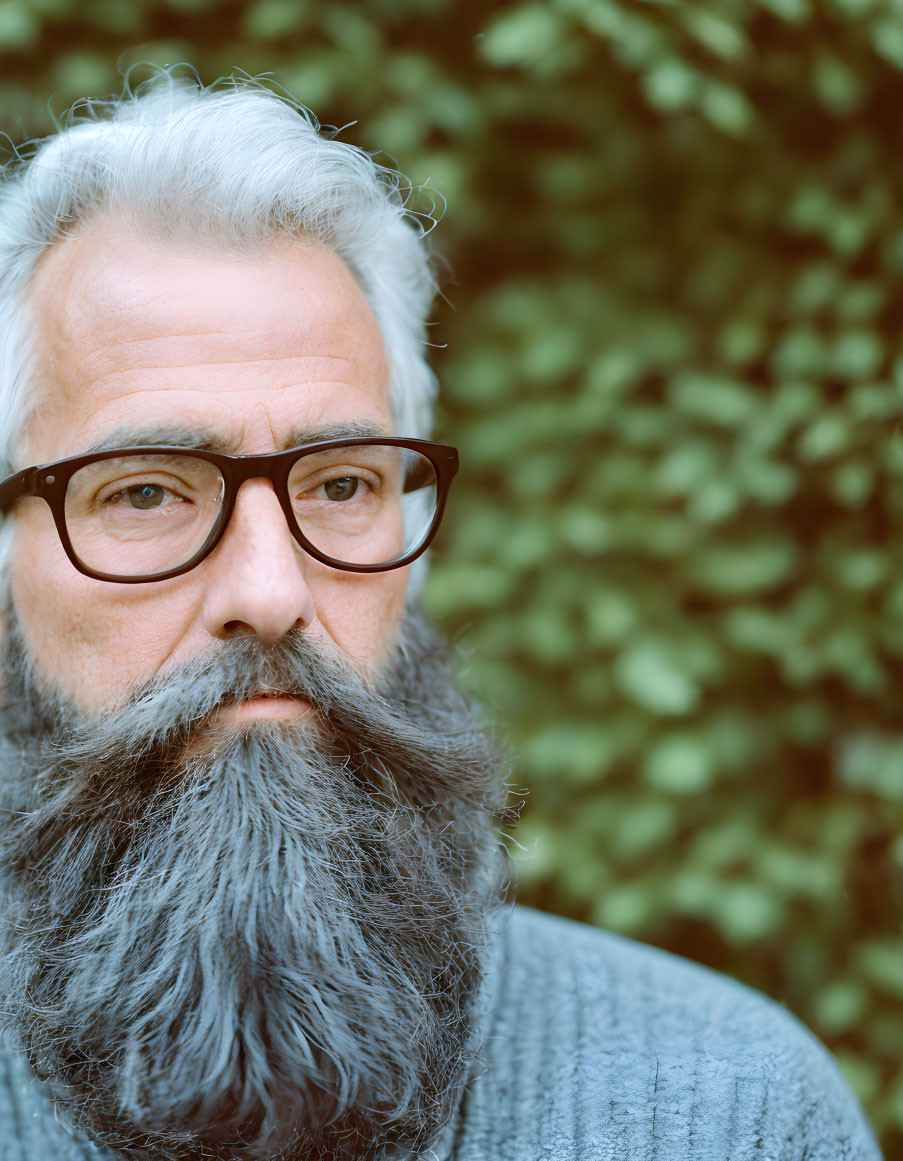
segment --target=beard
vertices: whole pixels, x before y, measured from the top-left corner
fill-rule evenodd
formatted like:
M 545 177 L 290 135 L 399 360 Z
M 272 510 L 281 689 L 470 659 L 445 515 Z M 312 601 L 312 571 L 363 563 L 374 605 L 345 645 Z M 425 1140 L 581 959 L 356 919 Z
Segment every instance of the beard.
M 380 684 L 370 683 L 295 632 L 266 648 L 254 636 L 228 640 L 214 652 L 144 684 L 120 709 L 90 716 L 47 688 L 36 674 L 14 619 L 3 647 L 8 694 L 2 730 L 0 865 L 4 893 L 0 971 L 4 1023 L 71 1127 L 130 1159 L 369 1158 L 386 1149 L 399 1157 L 418 1152 L 450 1118 L 479 1047 L 478 1002 L 490 921 L 504 875 L 496 824 L 505 813 L 495 751 L 470 704 L 459 693 L 443 650 L 418 616 L 411 615 Z M 216 710 L 271 688 L 305 698 L 314 712 L 307 722 L 259 722 L 218 730 Z

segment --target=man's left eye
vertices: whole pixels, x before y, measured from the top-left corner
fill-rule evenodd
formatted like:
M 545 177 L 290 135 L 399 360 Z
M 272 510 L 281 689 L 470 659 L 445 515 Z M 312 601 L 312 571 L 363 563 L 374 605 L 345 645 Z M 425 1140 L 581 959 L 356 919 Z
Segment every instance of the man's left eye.
M 328 499 L 334 501 L 348 500 L 355 495 L 360 481 L 357 477 L 346 476 L 327 481 L 324 486 L 324 491 Z
M 115 492 L 113 496 L 108 496 L 105 503 L 110 507 L 131 507 L 141 512 L 145 512 L 169 504 L 178 503 L 181 498 L 160 484 L 133 484 L 128 488 L 123 488 L 121 492 Z
M 138 509 L 147 509 L 156 507 L 163 503 L 167 490 L 159 485 L 145 484 L 131 487 L 126 490 L 126 494 L 131 505 Z

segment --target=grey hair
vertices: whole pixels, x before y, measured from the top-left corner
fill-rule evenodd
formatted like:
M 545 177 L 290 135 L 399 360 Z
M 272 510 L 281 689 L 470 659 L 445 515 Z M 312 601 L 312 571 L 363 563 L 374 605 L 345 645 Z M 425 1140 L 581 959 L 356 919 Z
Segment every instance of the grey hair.
M 16 446 L 35 402 L 27 291 L 46 250 L 100 212 L 122 219 L 163 239 L 191 238 L 233 252 L 259 252 L 280 237 L 320 242 L 341 257 L 357 280 L 379 324 L 387 352 L 394 422 L 399 434 L 428 435 L 436 382 L 425 360 L 425 320 L 436 290 L 422 218 L 405 207 L 405 180 L 360 149 L 334 139 L 305 108 L 253 79 L 237 78 L 206 88 L 164 70 L 149 81 L 116 99 L 81 103 L 70 113 L 67 128 L 37 144 L 30 156 L 10 162 L 0 186 L 0 458 L 16 468 Z M 8 556 L 11 520 L 0 534 L 0 564 Z

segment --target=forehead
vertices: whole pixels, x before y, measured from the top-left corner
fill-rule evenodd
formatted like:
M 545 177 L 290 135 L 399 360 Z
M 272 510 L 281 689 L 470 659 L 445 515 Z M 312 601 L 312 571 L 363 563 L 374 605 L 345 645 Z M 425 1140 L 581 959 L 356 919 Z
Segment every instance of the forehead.
M 142 237 L 122 224 L 103 222 L 57 245 L 46 255 L 33 285 L 31 299 L 38 353 L 35 413 L 25 436 L 29 452 L 42 461 L 76 453 L 102 440 L 109 430 L 143 429 L 152 423 L 170 429 L 199 427 L 222 429 L 232 447 L 249 452 L 277 447 L 297 429 L 361 421 L 390 431 L 386 358 L 378 325 L 360 288 L 342 260 L 320 244 L 281 242 L 259 256 L 232 255 L 198 246 L 180 246 Z

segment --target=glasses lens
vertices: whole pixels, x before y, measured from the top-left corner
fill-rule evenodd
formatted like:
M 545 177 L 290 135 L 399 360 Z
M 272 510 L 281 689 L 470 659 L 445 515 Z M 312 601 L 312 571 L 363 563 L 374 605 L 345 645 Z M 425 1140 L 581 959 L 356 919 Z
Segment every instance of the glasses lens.
M 305 455 L 296 462 L 289 476 L 289 495 L 300 530 L 315 549 L 342 563 L 369 565 L 386 564 L 399 560 L 420 548 L 430 533 L 438 504 L 438 484 L 435 468 L 429 459 L 414 450 L 382 444 L 362 444 Z
M 209 462 L 188 456 L 149 454 L 100 459 L 76 471 L 70 479 L 65 498 L 65 522 L 73 548 L 81 562 L 97 572 L 126 577 L 162 574 L 187 562 L 202 548 L 215 526 L 222 510 L 224 483 L 218 468 Z

